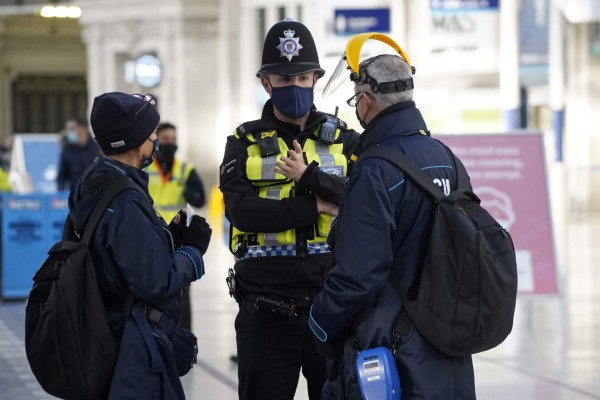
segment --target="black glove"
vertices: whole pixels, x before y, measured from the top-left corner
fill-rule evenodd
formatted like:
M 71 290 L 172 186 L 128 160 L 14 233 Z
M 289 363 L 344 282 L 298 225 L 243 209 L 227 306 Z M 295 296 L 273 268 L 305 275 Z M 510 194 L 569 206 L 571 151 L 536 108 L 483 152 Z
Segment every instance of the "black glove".
M 190 245 L 198 248 L 203 255 L 208 247 L 210 241 L 212 230 L 204 218 L 196 215 L 194 215 L 191 220 L 190 225 L 184 230 L 182 240 L 182 245 Z
M 183 243 L 183 235 L 186 229 L 187 229 L 186 224 L 186 214 L 181 209 L 176 216 L 172 219 L 168 226 L 173 238 L 175 249 L 181 247 Z M 179 215 L 179 222 L 175 222 Z

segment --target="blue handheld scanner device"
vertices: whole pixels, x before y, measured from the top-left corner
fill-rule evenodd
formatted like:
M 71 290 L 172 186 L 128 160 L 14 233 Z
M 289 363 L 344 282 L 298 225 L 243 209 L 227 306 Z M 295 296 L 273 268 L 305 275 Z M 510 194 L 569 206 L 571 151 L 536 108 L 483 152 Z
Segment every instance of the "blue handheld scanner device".
M 357 374 L 362 395 L 365 400 L 401 400 L 401 393 L 400 382 L 394 358 L 389 349 L 381 347 L 361 351 L 358 356 L 356 363 Z

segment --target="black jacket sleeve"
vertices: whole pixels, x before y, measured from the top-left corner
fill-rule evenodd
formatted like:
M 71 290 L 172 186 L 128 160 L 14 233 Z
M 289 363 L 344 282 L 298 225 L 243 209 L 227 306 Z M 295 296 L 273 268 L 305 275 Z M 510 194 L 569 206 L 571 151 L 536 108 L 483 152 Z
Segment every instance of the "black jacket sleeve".
M 184 197 L 189 204 L 195 207 L 202 207 L 205 202 L 205 194 L 202 181 L 199 176 L 193 168 L 191 172 L 185 183 Z
M 256 191 L 247 178 L 245 168 L 247 156 L 245 145 L 234 136 L 229 136 L 227 142 L 223 162 L 220 167 L 220 188 L 223 194 L 224 198 L 226 216 L 233 225 L 242 231 L 251 232 L 277 232 L 315 224 L 318 216 L 315 197 L 311 195 L 304 195 L 278 200 L 260 198 Z
M 316 163 L 311 163 L 303 174 L 298 183 L 301 192 L 306 189 L 323 200 L 334 204 L 339 205 L 346 184 L 347 178 L 328 174 L 324 172 L 320 171 Z M 352 130 L 342 131 L 342 139 L 344 146 L 343 152 L 349 161 L 358 144 L 359 138 L 359 134 Z

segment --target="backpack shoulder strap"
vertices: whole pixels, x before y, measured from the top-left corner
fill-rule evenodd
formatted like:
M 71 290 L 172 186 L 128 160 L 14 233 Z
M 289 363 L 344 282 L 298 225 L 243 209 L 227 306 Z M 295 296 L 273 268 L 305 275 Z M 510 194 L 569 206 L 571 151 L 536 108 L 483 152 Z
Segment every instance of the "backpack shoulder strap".
M 438 202 L 445 196 L 443 194 L 439 189 L 425 173 L 409 158 L 398 150 L 391 147 L 379 145 L 368 149 L 359 156 L 359 161 L 368 158 L 380 158 L 386 160 L 400 169 L 426 192 Z
M 380 158 L 386 160 L 400 169 L 417 184 L 438 203 L 444 196 L 437 186 L 432 181 L 411 159 L 398 150 L 391 147 L 379 145 L 368 149 L 360 155 L 359 161 L 368 158 Z M 393 267 L 388 276 L 388 280 L 396 292 L 402 304 L 402 308 L 400 317 L 395 326 L 393 333 L 395 340 L 392 346 L 394 350 L 400 339 L 407 335 L 413 320 L 415 311 L 411 306 L 407 294 L 401 285 L 401 281 L 395 269 Z M 448 149 L 450 155 L 452 156 L 453 164 L 457 164 L 453 155 Z M 394 249 L 398 246 L 395 239 Z
M 462 162 L 451 150 L 451 149 L 442 142 L 440 140 L 434 139 L 444 147 L 452 162 L 454 170 L 456 174 L 457 185 L 457 189 L 464 189 L 471 190 L 470 178 Z
M 100 185 L 100 187 L 107 186 L 104 192 L 94 207 L 85 224 L 82 240 L 84 244 L 89 245 L 93 234 L 101 219 L 106 209 L 114 198 L 123 191 L 130 188 L 143 193 L 139 187 L 127 179 L 116 179 L 114 180 L 106 181 L 105 185 Z

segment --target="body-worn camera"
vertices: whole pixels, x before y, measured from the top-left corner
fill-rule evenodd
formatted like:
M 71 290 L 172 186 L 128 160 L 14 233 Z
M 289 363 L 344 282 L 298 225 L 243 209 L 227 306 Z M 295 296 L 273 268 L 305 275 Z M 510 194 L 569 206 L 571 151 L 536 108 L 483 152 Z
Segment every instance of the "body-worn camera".
M 279 154 L 280 150 L 277 132 L 275 130 L 270 132 L 262 132 L 258 133 L 255 137 L 257 141 L 259 147 L 260 153 L 262 158 L 273 156 Z

